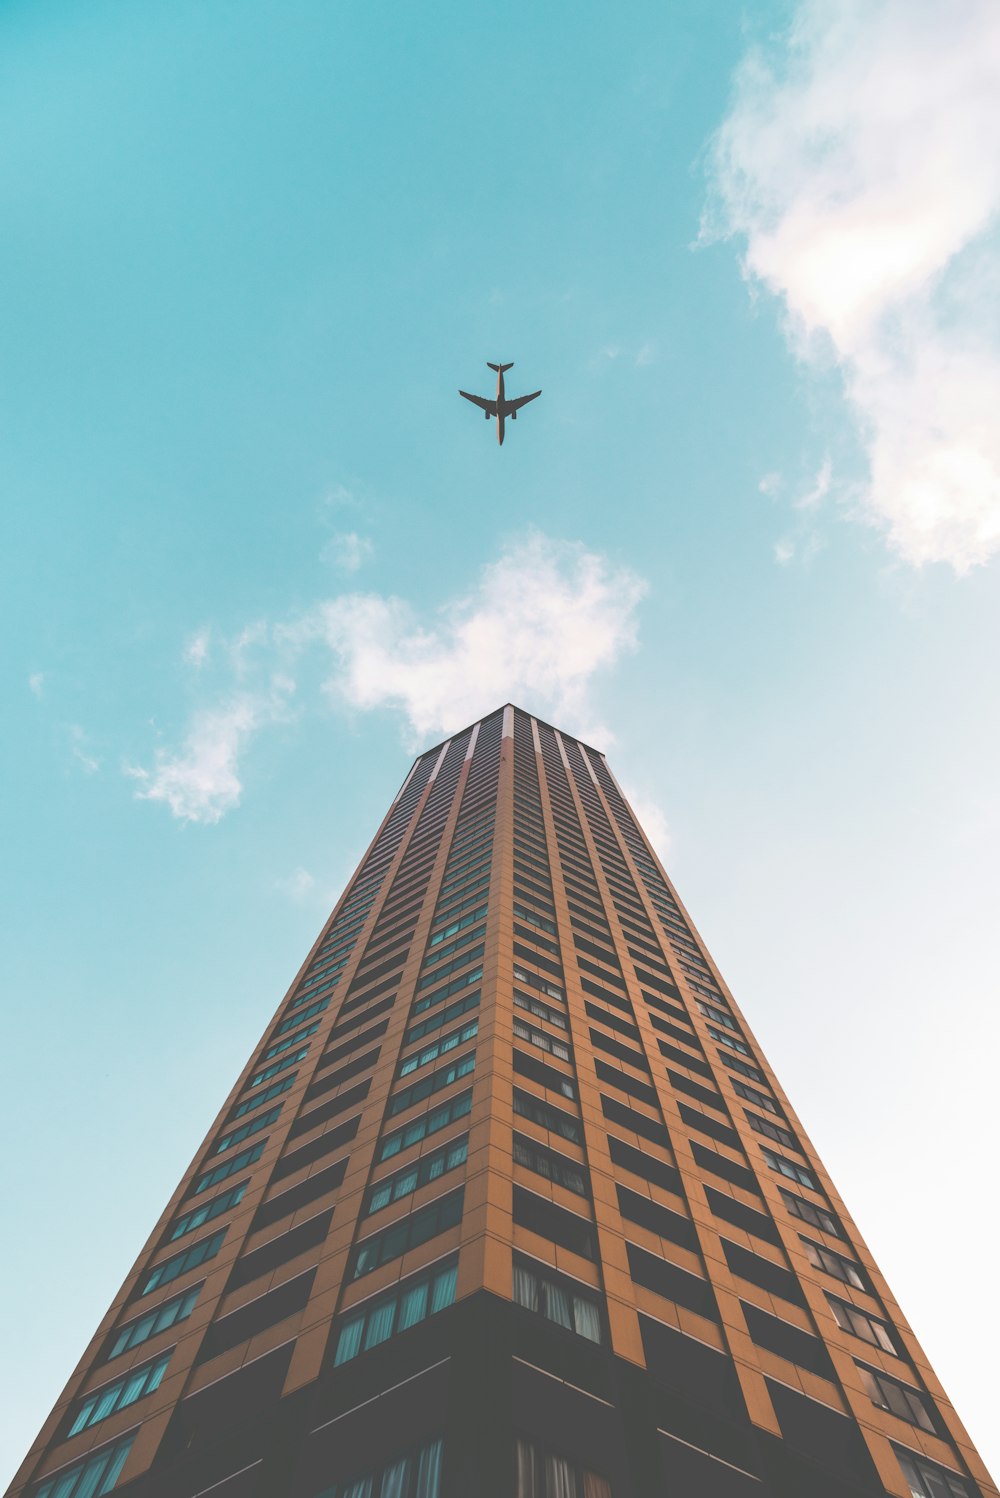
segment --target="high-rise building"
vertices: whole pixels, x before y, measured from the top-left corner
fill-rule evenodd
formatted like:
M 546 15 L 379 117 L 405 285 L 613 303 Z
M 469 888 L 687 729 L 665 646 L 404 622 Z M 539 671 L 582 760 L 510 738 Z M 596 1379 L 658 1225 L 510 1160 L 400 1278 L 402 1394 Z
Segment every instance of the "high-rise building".
M 418 758 L 365 857 L 225 1103 L 10 1489 L 33 1498 L 192 1498 L 971 1498 L 998 1494 L 798 1120 L 599 752 L 509 705 Z

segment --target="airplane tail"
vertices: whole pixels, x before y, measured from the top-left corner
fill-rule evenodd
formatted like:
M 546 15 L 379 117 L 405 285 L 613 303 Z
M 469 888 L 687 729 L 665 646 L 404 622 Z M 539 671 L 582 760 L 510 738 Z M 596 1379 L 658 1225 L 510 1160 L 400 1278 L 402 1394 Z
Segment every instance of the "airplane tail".
M 513 367 L 513 363 L 503 364 L 495 364 L 488 361 L 487 360 L 489 369 L 499 373 L 503 373 Z

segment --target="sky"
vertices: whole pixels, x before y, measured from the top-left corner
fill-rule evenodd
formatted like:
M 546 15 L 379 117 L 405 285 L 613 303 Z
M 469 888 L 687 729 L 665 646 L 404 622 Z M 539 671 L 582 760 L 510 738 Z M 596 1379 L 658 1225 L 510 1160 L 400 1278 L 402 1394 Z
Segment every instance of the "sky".
M 362 0 L 5 1 L 0 17 L 0 456 L 2 601 L 3 1093 L 9 1118 L 0 1340 L 7 1351 L 0 1479 L 22 1459 L 419 750 L 510 699 L 602 747 L 988 1466 L 1000 1470 L 995 1363 L 1000 1311 L 985 1289 L 996 1267 L 997 910 L 1000 905 L 1000 152 L 1000 13 L 993 0 L 777 0 L 546 4 L 401 6 Z M 490 393 L 488 361 L 515 361 L 509 392 L 543 390 L 499 446 L 457 388 Z

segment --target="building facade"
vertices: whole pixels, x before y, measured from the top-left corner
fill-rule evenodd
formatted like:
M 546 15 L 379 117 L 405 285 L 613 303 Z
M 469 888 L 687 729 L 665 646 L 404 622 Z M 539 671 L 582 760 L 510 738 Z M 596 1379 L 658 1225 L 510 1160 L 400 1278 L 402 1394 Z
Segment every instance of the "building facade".
M 418 758 L 367 853 L 196 1155 L 9 1490 L 20 1498 L 195 1498 L 925 1498 L 997 1498 L 989 1477 L 722 979 L 598 752 L 509 705 Z

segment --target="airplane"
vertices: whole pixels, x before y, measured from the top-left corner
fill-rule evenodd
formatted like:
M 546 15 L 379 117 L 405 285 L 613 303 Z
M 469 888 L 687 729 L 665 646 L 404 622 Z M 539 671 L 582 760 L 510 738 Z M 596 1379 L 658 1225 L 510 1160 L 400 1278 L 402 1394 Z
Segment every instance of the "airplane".
M 497 433 L 499 445 L 503 445 L 505 420 L 508 416 L 514 421 L 519 409 L 543 393 L 539 390 L 511 401 L 506 398 L 504 387 L 504 373 L 513 367 L 513 363 L 503 364 L 488 363 L 488 367 L 498 374 L 496 399 L 491 400 L 460 390 L 459 394 L 482 409 L 485 415 L 485 419 L 496 418 L 498 422 Z

